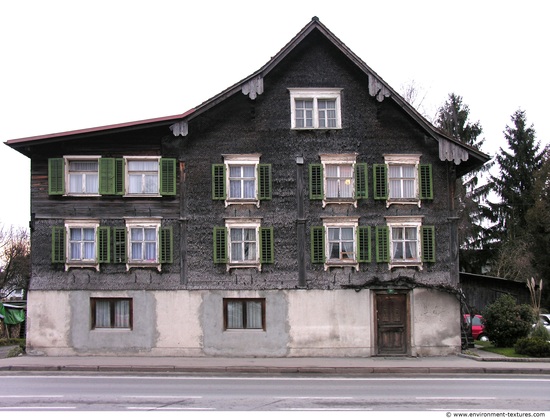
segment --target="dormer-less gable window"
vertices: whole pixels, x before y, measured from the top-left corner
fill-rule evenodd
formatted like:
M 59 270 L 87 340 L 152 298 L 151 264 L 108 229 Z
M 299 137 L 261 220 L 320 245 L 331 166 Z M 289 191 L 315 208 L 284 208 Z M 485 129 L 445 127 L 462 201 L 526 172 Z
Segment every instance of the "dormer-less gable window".
M 335 88 L 290 88 L 291 122 L 291 128 L 299 130 L 318 129 L 341 129 L 341 89 Z

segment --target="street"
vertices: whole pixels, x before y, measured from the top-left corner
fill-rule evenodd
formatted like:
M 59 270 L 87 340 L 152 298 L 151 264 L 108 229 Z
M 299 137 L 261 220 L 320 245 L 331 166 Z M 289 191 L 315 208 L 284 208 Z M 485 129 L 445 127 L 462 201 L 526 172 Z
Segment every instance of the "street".
M 490 375 L 469 377 L 465 375 L 415 376 L 401 376 L 383 375 L 367 377 L 344 377 L 321 375 L 300 376 L 264 375 L 201 376 L 197 375 L 125 375 L 3 374 L 3 388 L 0 394 L 0 410 L 7 411 L 173 411 L 388 411 L 397 410 L 484 411 L 488 410 L 525 411 L 537 412 L 550 410 L 550 378 L 546 376 Z

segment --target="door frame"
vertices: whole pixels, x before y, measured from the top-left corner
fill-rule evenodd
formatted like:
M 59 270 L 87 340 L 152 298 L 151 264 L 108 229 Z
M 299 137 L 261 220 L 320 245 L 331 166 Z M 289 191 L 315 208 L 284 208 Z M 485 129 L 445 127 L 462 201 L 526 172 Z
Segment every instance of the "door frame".
M 412 351 L 411 331 L 412 327 L 411 320 L 411 312 L 410 308 L 412 291 L 409 289 L 383 289 L 379 290 L 372 291 L 373 297 L 373 320 L 372 322 L 373 326 L 374 356 L 410 356 Z M 405 347 L 404 353 L 392 354 L 384 353 L 380 353 L 380 348 L 378 344 L 378 316 L 377 295 L 388 295 L 390 294 L 405 294 L 405 333 L 404 337 Z

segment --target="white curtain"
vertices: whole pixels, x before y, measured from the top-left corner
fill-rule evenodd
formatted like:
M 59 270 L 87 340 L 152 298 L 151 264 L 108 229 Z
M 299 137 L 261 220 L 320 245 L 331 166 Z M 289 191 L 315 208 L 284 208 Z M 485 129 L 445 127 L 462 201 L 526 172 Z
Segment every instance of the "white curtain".
M 319 127 L 324 128 L 332 128 L 336 127 L 336 100 L 318 100 L 319 125 Z
M 325 175 L 327 183 L 327 197 L 332 198 L 340 197 L 347 198 L 353 197 L 353 170 L 352 165 L 325 165 Z
M 144 193 L 151 194 L 158 193 L 158 161 L 154 160 L 150 161 L 142 161 L 137 160 L 128 162 L 129 188 L 129 193 Z
M 95 260 L 95 228 L 70 228 L 70 260 Z
M 115 302 L 114 307 L 115 310 L 114 315 L 114 328 L 130 328 L 130 300 L 120 300 Z
M 152 261 L 156 261 L 156 228 L 131 228 L 131 256 L 132 260 Z
M 417 257 L 417 227 L 407 227 L 405 228 L 392 228 L 393 255 L 393 259 L 399 260 L 416 259 Z
M 243 304 L 240 302 L 231 302 L 231 301 L 227 303 L 227 328 L 235 329 L 236 328 L 238 329 L 243 328 Z
M 108 328 L 111 326 L 110 313 L 110 302 L 107 300 L 96 300 L 95 309 L 95 326 L 98 328 Z
M 98 194 L 98 161 L 69 161 L 69 193 L 83 193 Z
M 230 198 L 238 198 L 253 199 L 256 197 L 255 188 L 255 175 L 256 170 L 254 165 L 248 165 L 244 166 L 229 166 L 230 184 Z
M 296 100 L 295 103 L 296 127 L 298 128 L 313 127 L 313 100 Z
M 390 191 L 390 198 L 412 198 L 416 197 L 415 190 L 415 176 L 416 170 L 414 165 L 389 165 Z
M 252 228 L 231 228 L 230 232 L 231 244 L 231 261 L 256 260 L 256 230 Z
M 253 329 L 262 329 L 262 305 L 260 301 L 246 301 L 247 317 L 247 321 L 246 328 Z

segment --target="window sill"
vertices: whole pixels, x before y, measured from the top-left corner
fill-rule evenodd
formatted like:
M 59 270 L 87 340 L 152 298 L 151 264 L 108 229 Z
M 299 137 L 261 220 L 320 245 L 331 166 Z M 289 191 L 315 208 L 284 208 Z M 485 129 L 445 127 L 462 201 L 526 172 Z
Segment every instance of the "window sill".
M 126 268 L 128 272 L 131 268 L 154 268 L 160 272 L 161 270 L 161 264 L 157 262 L 149 262 L 151 263 L 144 262 L 140 263 L 136 262 L 131 262 L 133 263 L 126 263 Z
M 357 272 L 359 269 L 359 263 L 354 260 L 346 261 L 341 260 L 337 260 L 333 261 L 325 262 L 324 267 L 325 272 L 331 268 L 335 268 L 350 267 L 355 268 Z
M 300 131 L 329 131 L 340 130 L 343 128 L 340 126 L 336 127 L 291 127 L 291 130 Z
M 231 269 L 237 269 L 252 268 L 257 269 L 260 273 L 261 271 L 261 264 L 259 263 L 238 263 L 240 264 L 232 263 L 228 263 L 227 265 L 227 269 L 228 273 Z
M 420 209 L 421 205 L 421 200 L 419 199 L 397 199 L 393 198 L 395 199 L 387 199 L 386 202 L 386 207 L 397 204 L 398 205 L 417 205 Z
M 75 197 L 79 198 L 86 197 L 101 197 L 102 195 L 98 193 L 67 193 L 62 196 L 67 197 Z
M 113 327 L 107 328 L 108 327 L 103 328 L 101 327 L 97 327 L 90 330 L 93 332 L 110 332 L 108 333 L 115 332 L 131 332 L 132 330 L 132 328 L 127 328 L 123 327 L 117 328 Z
M 357 205 L 357 199 L 353 198 L 328 198 L 323 200 L 323 208 L 331 204 L 348 204 L 353 205 L 356 209 Z
M 71 262 L 69 263 L 65 263 L 65 271 L 68 271 L 69 269 L 76 268 L 84 269 L 87 268 L 96 269 L 94 270 L 99 271 L 99 264 L 94 262 L 90 263 L 89 261 L 88 263 L 84 262 L 79 263 L 77 262 Z
M 135 193 L 133 194 L 127 193 L 122 196 L 125 198 L 159 198 L 163 196 L 158 193 L 153 194 L 149 194 L 143 193 L 144 194 Z
M 254 205 L 259 208 L 260 206 L 260 201 L 257 199 L 226 199 L 225 202 L 225 207 L 229 206 L 230 205 Z
M 264 329 L 258 328 L 227 328 L 229 329 L 224 329 L 224 332 L 231 333 L 248 332 L 246 333 L 253 332 L 263 333 L 267 330 Z
M 422 270 L 423 266 L 421 261 L 404 261 L 402 262 L 390 262 L 388 266 L 390 271 L 391 270 L 397 268 L 415 268 L 419 270 Z

